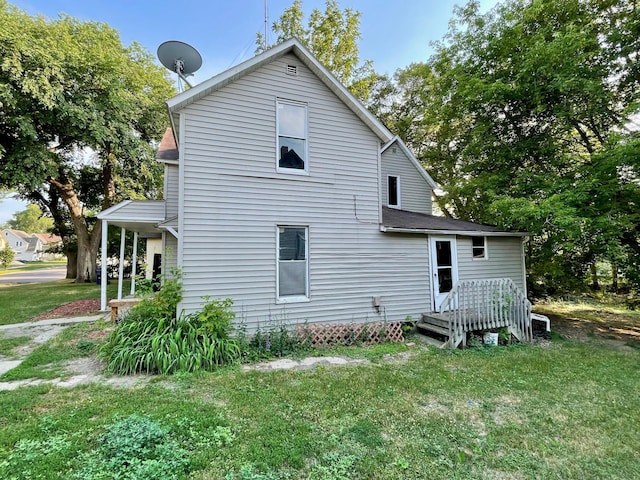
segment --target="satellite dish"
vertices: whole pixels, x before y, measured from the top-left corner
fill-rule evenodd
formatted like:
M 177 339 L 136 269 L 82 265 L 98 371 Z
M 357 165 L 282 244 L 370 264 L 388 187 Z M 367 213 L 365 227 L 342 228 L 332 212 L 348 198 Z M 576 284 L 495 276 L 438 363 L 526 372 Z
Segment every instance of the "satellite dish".
M 202 64 L 202 58 L 198 51 L 189 44 L 179 41 L 167 41 L 163 43 L 158 47 L 157 54 L 159 60 L 166 68 L 174 72 L 191 88 L 191 84 L 187 81 L 186 77 L 192 74 L 200 68 Z

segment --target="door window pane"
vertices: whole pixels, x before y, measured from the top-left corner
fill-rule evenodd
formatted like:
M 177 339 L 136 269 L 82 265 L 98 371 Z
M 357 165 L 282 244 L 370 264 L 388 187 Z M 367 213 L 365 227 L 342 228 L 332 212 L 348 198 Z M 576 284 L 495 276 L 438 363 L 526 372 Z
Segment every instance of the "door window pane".
M 452 266 L 451 247 L 451 243 L 448 241 L 436 241 L 436 249 L 437 263 L 439 267 L 446 266 Z
M 452 268 L 448 267 L 446 268 L 438 268 L 439 293 L 443 293 L 451 291 L 453 286 Z

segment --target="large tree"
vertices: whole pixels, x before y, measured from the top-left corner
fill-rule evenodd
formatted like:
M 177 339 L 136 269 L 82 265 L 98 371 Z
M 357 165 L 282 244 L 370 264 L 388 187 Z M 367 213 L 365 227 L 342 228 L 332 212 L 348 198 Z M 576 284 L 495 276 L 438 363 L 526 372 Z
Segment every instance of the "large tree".
M 312 10 L 305 25 L 305 17 L 301 0 L 295 0 L 272 25 L 273 32 L 277 35 L 276 44 L 295 37 L 302 42 L 324 66 L 328 68 L 341 83 L 347 86 L 356 97 L 365 102 L 369 99 L 372 86 L 381 78 L 375 73 L 372 62 L 368 60 L 360 63 L 358 42 L 360 38 L 360 13 L 349 8 L 341 10 L 336 0 L 326 0 L 324 12 L 316 8 Z M 266 42 L 263 35 L 259 33 L 257 39 L 258 51 L 263 51 Z
M 28 204 L 26 209 L 15 213 L 12 218 L 7 223 L 10 228 L 24 231 L 28 233 L 38 233 L 50 231 L 53 227 L 53 219 L 44 215 L 42 210 L 37 204 Z
M 163 101 L 174 93 L 172 85 L 163 69 L 154 64 L 152 56 L 137 44 L 123 46 L 117 32 L 105 24 L 81 21 L 65 16 L 55 20 L 32 16 L 0 0 L 0 121 L 0 185 L 16 188 L 24 196 L 37 200 L 44 208 L 62 204 L 72 225 L 77 246 L 77 281 L 85 281 L 95 278 L 95 265 L 102 227 L 90 214 L 107 208 L 119 199 L 154 195 L 158 193 L 158 170 L 154 163 L 152 142 L 159 139 L 166 125 L 166 114 Z
M 405 137 L 446 193 L 437 200 L 442 210 L 458 217 L 528 231 L 535 234 L 529 246 L 535 280 L 555 285 L 573 275 L 581 280 L 600 258 L 623 267 L 630 277 L 635 269 L 632 252 L 640 253 L 638 212 L 639 187 L 638 138 L 629 123 L 638 110 L 639 91 L 640 13 L 631 0 L 510 0 L 483 15 L 476 0 L 457 10 L 447 36 L 427 63 L 413 65 L 396 73 L 393 103 L 381 111 L 392 128 Z

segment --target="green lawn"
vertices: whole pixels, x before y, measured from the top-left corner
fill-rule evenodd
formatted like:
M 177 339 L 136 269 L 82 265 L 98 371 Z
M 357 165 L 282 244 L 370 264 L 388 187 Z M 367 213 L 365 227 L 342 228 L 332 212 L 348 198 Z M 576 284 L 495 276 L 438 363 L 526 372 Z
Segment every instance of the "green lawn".
M 29 271 L 52 267 L 58 267 L 66 265 L 66 260 L 59 260 L 55 261 L 45 261 L 31 262 L 24 264 L 13 266 L 7 269 L 0 269 L 0 276 L 11 273 L 15 273 L 25 271 Z
M 169 436 L 190 452 L 191 479 L 417 479 L 422 478 L 449 479 L 530 478 L 621 479 L 640 478 L 640 403 L 639 352 L 633 348 L 609 349 L 595 342 L 556 341 L 545 346 L 518 346 L 472 349 L 464 351 L 437 351 L 420 345 L 353 349 L 350 354 L 370 359 L 371 365 L 274 372 L 243 371 L 238 367 L 225 368 L 210 374 L 180 374 L 170 378 L 158 378 L 134 388 L 111 388 L 97 384 L 69 389 L 40 386 L 0 393 L 0 473 L 14 478 L 69 478 L 89 460 L 81 454 L 98 449 L 97 439 L 107 425 L 132 413 L 146 415 L 172 429 Z M 95 328 L 75 327 L 75 336 L 68 332 L 51 347 L 91 351 L 88 338 L 95 340 Z M 382 356 L 391 351 L 403 355 L 394 360 Z
M 69 280 L 60 280 L 60 281 L 0 287 L 0 325 L 25 322 L 35 316 L 72 301 L 84 299 L 100 298 L 100 286 L 93 283 L 79 284 Z M 108 286 L 108 298 L 114 298 L 117 294 L 117 281 L 112 281 Z M 123 287 L 124 291 L 128 292 L 129 281 L 126 281 Z

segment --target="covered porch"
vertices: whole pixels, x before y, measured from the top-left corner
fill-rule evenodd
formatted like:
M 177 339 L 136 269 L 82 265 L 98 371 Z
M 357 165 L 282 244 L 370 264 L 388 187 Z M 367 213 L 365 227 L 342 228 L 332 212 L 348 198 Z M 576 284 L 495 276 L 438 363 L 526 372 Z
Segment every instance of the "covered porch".
M 127 200 L 101 212 L 97 217 L 102 223 L 100 281 L 101 289 L 101 311 L 108 311 L 107 298 L 107 287 L 108 277 L 107 260 L 108 226 L 112 225 L 120 228 L 120 246 L 118 260 L 118 283 L 116 305 L 123 302 L 124 261 L 127 231 L 133 232 L 133 238 L 131 268 L 131 284 L 128 296 L 134 296 L 136 287 L 136 269 L 138 253 L 137 245 L 140 236 L 156 236 L 164 231 L 168 231 L 177 237 L 177 233 L 172 226 L 162 225 L 165 220 L 165 202 L 161 200 Z

